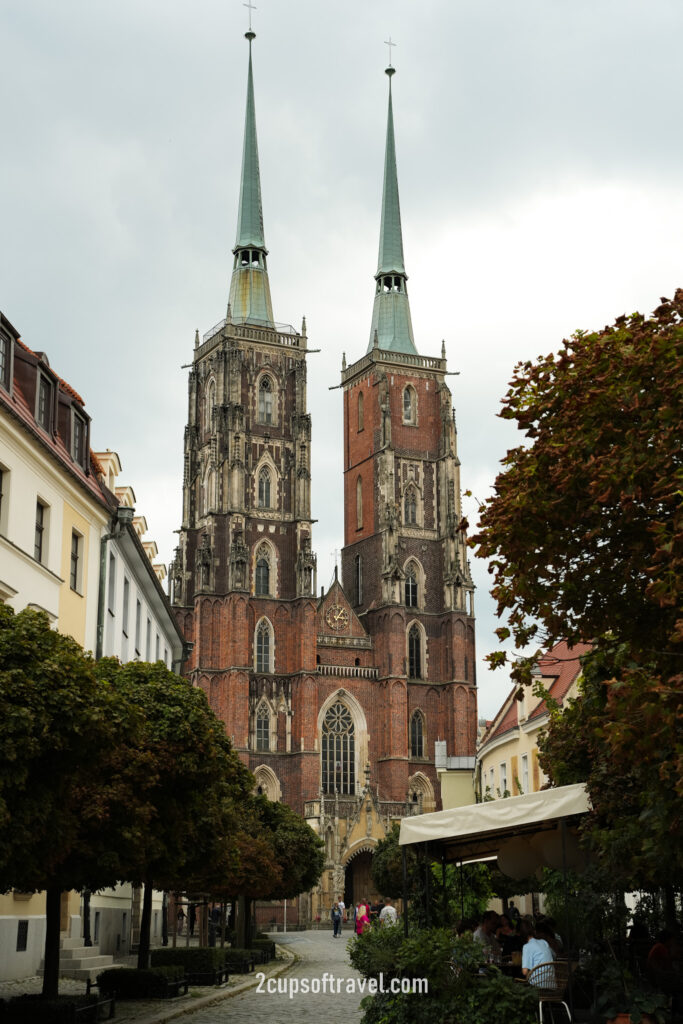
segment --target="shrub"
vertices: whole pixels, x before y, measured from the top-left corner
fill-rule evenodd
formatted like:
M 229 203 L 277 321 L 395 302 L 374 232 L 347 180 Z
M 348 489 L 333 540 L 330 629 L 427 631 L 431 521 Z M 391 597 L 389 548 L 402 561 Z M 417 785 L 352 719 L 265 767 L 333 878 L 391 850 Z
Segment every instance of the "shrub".
M 275 943 L 266 936 L 262 938 L 255 938 L 252 942 L 252 950 L 259 950 L 265 953 L 267 960 L 275 958 Z
M 168 983 L 183 979 L 185 975 L 184 967 L 177 965 L 167 965 L 144 970 L 129 968 L 116 968 L 107 970 L 98 975 L 97 982 L 100 992 L 115 992 L 118 999 L 165 998 L 168 993 Z
M 224 967 L 228 950 L 217 947 L 178 947 L 174 948 L 159 948 L 151 951 L 151 964 L 152 968 L 172 965 L 181 965 L 188 974 L 210 973 Z
M 53 1000 L 45 1000 L 39 995 L 22 995 L 6 1002 L 0 1001 L 0 1021 L 4 1024 L 73 1024 L 77 1020 L 79 1024 L 86 1024 L 96 1021 L 98 996 L 63 996 Z M 76 1019 L 75 1010 L 92 1005 L 92 1013 L 80 1013 Z

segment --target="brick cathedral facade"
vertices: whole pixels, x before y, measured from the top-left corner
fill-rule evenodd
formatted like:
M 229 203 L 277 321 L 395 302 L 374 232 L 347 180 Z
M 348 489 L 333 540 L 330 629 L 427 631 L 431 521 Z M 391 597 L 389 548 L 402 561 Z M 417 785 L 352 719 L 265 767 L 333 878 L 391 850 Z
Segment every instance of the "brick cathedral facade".
M 171 574 L 175 611 L 193 650 L 184 670 L 224 722 L 235 747 L 269 798 L 285 801 L 308 820 L 326 841 L 326 871 L 312 902 L 304 901 L 304 915 L 344 892 L 348 901 L 372 892 L 368 871 L 372 850 L 394 821 L 406 814 L 441 807 L 434 742 L 449 756 L 473 758 L 477 736 L 473 587 L 466 555 L 456 430 L 445 357 L 421 356 L 414 344 L 403 258 L 390 84 L 382 220 L 373 317 L 367 351 L 351 365 L 343 365 L 344 542 L 341 577 L 318 594 L 311 514 L 311 420 L 307 404 L 307 331 L 273 321 L 262 216 L 251 55 L 251 31 L 243 163 L 234 260 L 227 316 L 195 344 L 189 379 L 189 402 L 184 444 L 183 519 Z

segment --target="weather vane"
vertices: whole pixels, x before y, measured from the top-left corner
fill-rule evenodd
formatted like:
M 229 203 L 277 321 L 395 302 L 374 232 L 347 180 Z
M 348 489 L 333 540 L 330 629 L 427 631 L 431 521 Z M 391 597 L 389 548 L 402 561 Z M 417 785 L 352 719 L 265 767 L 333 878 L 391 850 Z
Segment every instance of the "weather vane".
M 385 43 L 389 48 L 389 66 L 392 67 L 392 47 L 394 47 L 398 44 L 392 42 L 390 35 L 389 38 Z
M 247 2 L 242 5 L 249 9 L 249 32 L 252 33 L 251 12 L 258 8 L 248 0 Z

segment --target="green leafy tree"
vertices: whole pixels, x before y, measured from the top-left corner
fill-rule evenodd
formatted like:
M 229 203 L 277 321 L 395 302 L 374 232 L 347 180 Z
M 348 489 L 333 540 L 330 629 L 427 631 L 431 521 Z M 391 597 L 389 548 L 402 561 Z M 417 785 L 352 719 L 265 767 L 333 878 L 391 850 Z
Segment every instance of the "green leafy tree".
M 134 712 L 136 728 L 127 745 L 127 777 L 134 781 L 133 793 L 118 840 L 126 879 L 145 886 L 137 966 L 146 967 L 148 962 L 153 888 L 176 889 L 202 888 L 206 878 L 224 875 L 237 868 L 242 852 L 235 841 L 241 825 L 243 807 L 253 785 L 253 778 L 233 750 L 222 724 L 209 708 L 204 692 L 160 663 L 129 662 L 122 665 L 113 658 L 97 662 L 97 672 L 102 685 L 115 691 Z
M 683 624 L 682 604 L 683 546 L 683 289 L 671 301 L 664 299 L 649 319 L 636 312 L 595 333 L 577 332 L 558 353 L 518 365 L 500 416 L 517 422 L 528 441 L 507 454 L 492 497 L 482 507 L 478 534 L 472 538 L 478 555 L 489 558 L 498 613 L 510 623 L 497 631 L 501 642 L 511 637 L 520 648 L 540 639 L 548 646 L 562 639 L 592 643 L 593 653 L 584 660 L 584 697 L 560 716 L 553 713 L 544 750 L 544 768 L 555 782 L 587 781 L 594 810 L 587 827 L 593 847 L 624 882 L 640 884 L 650 881 L 681 883 L 680 807 L 683 794 L 683 751 L 681 747 Z M 513 677 L 529 683 L 533 657 L 514 666 Z M 501 650 L 489 656 L 493 666 L 505 663 L 506 655 Z
M 683 570 L 683 452 L 680 441 L 683 427 L 683 290 L 678 290 L 673 301 L 664 300 L 650 319 L 635 313 L 596 333 L 577 332 L 558 353 L 518 364 L 500 416 L 517 422 L 529 442 L 508 452 L 495 485 L 495 495 L 482 506 L 479 533 L 472 538 L 478 555 L 489 558 L 499 614 L 507 614 L 517 647 L 525 647 L 543 628 L 547 640 L 591 641 L 608 633 L 629 644 L 632 652 L 657 652 L 663 674 L 678 675 L 683 632 L 681 597 Z
M 51 629 L 47 615 L 27 609 L 16 615 L 8 606 L 0 605 L 0 889 L 15 887 L 27 891 L 46 891 L 46 932 L 43 995 L 54 999 L 58 990 L 60 899 L 62 891 L 102 888 L 126 876 L 118 844 L 118 828 L 130 791 L 126 776 L 112 770 L 124 726 L 135 728 L 126 706 L 115 691 L 99 685 L 94 662 L 74 640 Z

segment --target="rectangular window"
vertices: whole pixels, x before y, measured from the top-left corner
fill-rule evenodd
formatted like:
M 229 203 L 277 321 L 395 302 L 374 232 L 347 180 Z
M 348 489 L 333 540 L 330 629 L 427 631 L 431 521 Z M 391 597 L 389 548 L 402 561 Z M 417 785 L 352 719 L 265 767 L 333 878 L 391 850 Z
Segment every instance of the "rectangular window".
M 141 646 L 141 603 L 139 599 L 136 602 L 135 634 L 135 653 L 136 657 L 140 658 Z
M 44 430 L 48 431 L 50 426 L 51 406 L 51 386 L 47 378 L 39 374 L 36 410 L 36 419 L 38 423 Z
M 100 924 L 100 911 L 96 909 L 94 920 L 93 938 L 93 942 L 96 946 L 99 940 Z
M 130 599 L 130 582 L 128 578 L 124 576 L 123 587 L 122 621 L 122 632 L 124 637 L 128 638 L 129 597 Z
M 490 795 L 493 796 L 495 792 L 495 772 L 493 768 L 491 768 L 489 774 L 489 785 Z
M 164 663 L 168 668 L 168 650 L 165 646 L 164 651 Z
M 82 548 L 83 538 L 77 531 L 72 530 L 70 565 L 70 588 L 77 593 L 81 593 L 82 571 Z
M 507 774 L 507 769 L 506 762 L 502 762 L 500 766 L 500 786 L 501 796 L 503 796 L 508 789 Z
M 158 633 L 156 634 L 155 649 L 155 661 L 158 661 L 160 658 L 160 638 Z
M 18 923 L 17 934 L 16 951 L 19 952 L 26 951 L 28 943 L 28 927 L 29 923 L 28 920 L 19 920 Z
M 114 554 L 110 552 L 109 561 L 108 590 L 108 610 L 110 615 L 114 617 L 115 611 L 116 579 L 116 560 Z
M 8 523 L 9 483 L 9 471 L 4 467 L 0 465 L 0 533 L 6 536 L 8 531 Z
M 74 411 L 72 423 L 72 440 L 71 451 L 72 457 L 82 468 L 85 464 L 85 449 L 86 427 L 85 420 Z
M 145 659 L 148 663 L 150 661 L 151 653 L 151 622 L 150 618 L 147 618 L 146 627 L 146 636 L 145 655 Z
M 522 793 L 529 793 L 529 776 L 528 755 L 524 754 L 521 759 L 522 765 L 522 777 L 521 781 L 522 787 Z
M 10 390 L 10 384 L 11 378 L 10 374 L 11 364 L 11 341 L 9 337 L 5 332 L 0 330 L 0 383 L 6 390 Z
M 45 533 L 47 525 L 47 507 L 38 499 L 36 506 L 35 536 L 34 551 L 34 557 L 37 562 L 43 563 L 46 555 L 46 537 Z

